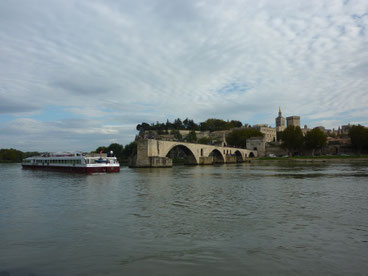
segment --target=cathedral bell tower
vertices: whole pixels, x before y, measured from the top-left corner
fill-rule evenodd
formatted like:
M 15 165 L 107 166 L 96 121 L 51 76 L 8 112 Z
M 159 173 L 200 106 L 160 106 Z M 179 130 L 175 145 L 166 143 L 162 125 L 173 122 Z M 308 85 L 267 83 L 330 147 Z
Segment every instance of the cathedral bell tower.
M 284 117 L 282 115 L 281 108 L 279 107 L 278 117 L 276 119 L 275 117 L 276 127 L 276 131 L 281 132 L 279 131 L 283 131 L 286 127 L 286 121 Z

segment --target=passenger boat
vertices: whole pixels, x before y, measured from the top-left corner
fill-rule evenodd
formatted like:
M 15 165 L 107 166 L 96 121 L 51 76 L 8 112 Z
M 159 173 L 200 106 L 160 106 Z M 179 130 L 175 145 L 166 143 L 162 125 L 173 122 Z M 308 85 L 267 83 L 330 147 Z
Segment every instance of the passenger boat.
M 36 169 L 58 171 L 74 172 L 85 173 L 105 173 L 120 172 L 120 165 L 115 157 L 111 151 L 109 154 L 85 154 L 80 152 L 72 153 L 66 152 L 68 153 L 43 153 L 38 156 L 30 157 L 23 159 L 22 164 L 23 169 Z

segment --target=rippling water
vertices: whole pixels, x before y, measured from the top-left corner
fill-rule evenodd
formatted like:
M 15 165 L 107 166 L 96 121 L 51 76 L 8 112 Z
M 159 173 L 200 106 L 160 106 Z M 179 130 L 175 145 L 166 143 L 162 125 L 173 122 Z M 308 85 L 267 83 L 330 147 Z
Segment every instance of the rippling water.
M 256 274 L 305 275 L 317 274 L 352 275 L 368 275 L 368 162 L 351 162 L 310 164 L 306 163 L 290 164 L 286 162 L 255 162 L 249 164 L 195 167 L 178 166 L 171 169 L 135 169 L 123 168 L 119 174 L 82 175 L 40 171 L 22 170 L 19 164 L 0 165 L 0 275 L 184 275 L 252 275 Z

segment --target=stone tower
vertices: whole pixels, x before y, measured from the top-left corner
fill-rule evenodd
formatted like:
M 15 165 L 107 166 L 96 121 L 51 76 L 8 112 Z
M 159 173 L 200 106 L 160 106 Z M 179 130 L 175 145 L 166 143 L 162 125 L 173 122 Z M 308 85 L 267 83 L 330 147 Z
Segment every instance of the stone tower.
M 296 126 L 300 127 L 300 116 L 291 116 L 286 118 L 287 120 L 287 126 Z
M 275 119 L 276 123 L 276 131 L 278 132 L 283 131 L 286 127 L 286 121 L 284 117 L 282 115 L 281 108 L 279 107 L 278 117 Z

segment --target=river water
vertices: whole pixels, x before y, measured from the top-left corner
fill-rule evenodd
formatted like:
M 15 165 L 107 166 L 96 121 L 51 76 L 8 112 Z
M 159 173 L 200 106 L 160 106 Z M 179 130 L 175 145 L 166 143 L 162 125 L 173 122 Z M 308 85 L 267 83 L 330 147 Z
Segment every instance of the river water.
M 368 162 L 309 163 L 259 162 L 213 166 L 180 166 L 162 169 L 130 169 L 123 166 L 120 174 L 106 174 L 86 175 L 26 170 L 22 170 L 19 164 L 0 165 L 0 275 L 207 275 L 368 275 Z

